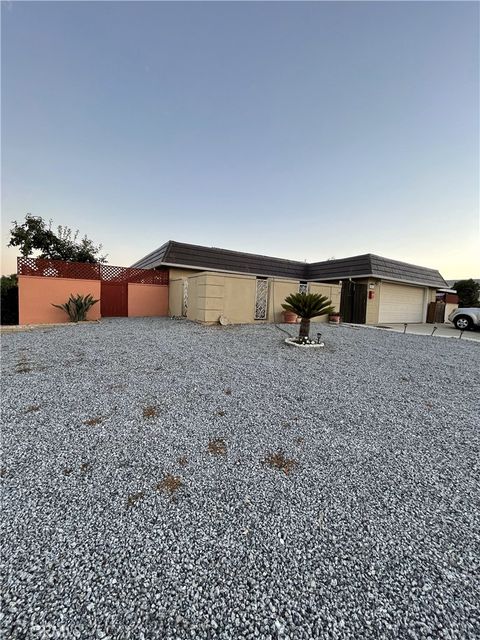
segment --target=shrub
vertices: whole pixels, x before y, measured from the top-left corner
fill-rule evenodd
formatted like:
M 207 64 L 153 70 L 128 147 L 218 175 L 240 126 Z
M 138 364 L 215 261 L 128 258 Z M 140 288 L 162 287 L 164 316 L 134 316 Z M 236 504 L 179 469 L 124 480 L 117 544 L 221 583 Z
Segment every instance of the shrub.
M 282 306 L 286 310 L 294 313 L 301 318 L 299 333 L 299 338 L 307 338 L 309 335 L 311 318 L 330 314 L 334 310 L 329 299 L 325 296 L 313 293 L 295 293 L 288 296 Z
M 9 276 L 1 276 L 1 325 L 13 325 L 18 324 L 18 287 L 16 273 Z
M 459 299 L 459 307 L 463 308 L 474 307 L 478 307 L 480 300 L 480 284 L 472 279 L 466 279 L 455 282 L 453 287 L 457 292 Z
M 87 313 L 90 308 L 100 300 L 94 300 L 91 294 L 84 296 L 78 293 L 75 297 L 72 293 L 69 299 L 66 303 L 60 305 L 51 303 L 53 306 L 63 310 L 68 314 L 70 321 L 74 322 L 85 321 Z

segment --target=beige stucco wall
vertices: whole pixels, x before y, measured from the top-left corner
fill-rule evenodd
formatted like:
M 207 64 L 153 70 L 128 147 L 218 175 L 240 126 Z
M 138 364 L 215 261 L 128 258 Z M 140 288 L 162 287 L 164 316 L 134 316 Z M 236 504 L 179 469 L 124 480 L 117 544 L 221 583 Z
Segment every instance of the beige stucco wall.
M 218 322 L 220 316 L 225 316 L 230 323 L 238 324 L 260 322 L 255 320 L 255 307 L 256 277 L 247 275 L 226 274 L 218 272 L 201 272 L 188 276 L 188 310 L 187 317 L 191 320 L 199 322 L 214 323 Z M 269 282 L 269 288 L 267 321 L 283 322 L 283 310 L 281 306 L 288 294 L 298 292 L 299 281 L 271 278 Z M 183 291 L 183 278 L 170 279 L 170 315 L 180 315 L 181 311 Z M 330 297 L 334 306 L 339 309 L 340 301 L 340 285 L 330 284 L 311 283 L 310 291 Z M 318 319 L 318 321 L 327 321 L 325 316 Z
M 169 287 L 169 307 L 168 314 L 171 316 L 182 316 L 183 298 L 183 279 L 178 279 L 176 280 L 170 280 Z
M 371 278 L 364 281 L 367 285 L 367 293 L 366 316 L 366 324 L 378 324 L 380 304 L 380 296 L 381 282 Z M 373 299 L 368 297 L 373 294 Z
M 332 301 L 332 305 L 336 311 L 340 311 L 341 285 L 336 284 L 322 283 L 310 283 L 309 288 L 310 293 L 316 293 L 321 295 L 326 296 Z M 312 319 L 313 322 L 327 322 L 329 316 L 325 315 Z
M 169 278 L 170 282 L 180 279 L 189 277 L 196 274 L 205 272 L 193 269 L 178 268 L 174 268 L 170 267 L 169 270 Z
M 231 322 L 237 324 L 254 322 L 255 302 L 256 280 L 255 276 L 229 275 L 224 275 L 224 282 L 223 314 Z

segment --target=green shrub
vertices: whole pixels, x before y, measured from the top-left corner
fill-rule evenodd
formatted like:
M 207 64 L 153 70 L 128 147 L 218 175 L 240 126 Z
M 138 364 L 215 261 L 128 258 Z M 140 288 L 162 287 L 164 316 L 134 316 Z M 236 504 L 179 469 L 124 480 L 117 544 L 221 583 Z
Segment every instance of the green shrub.
M 0 306 L 1 312 L 1 325 L 14 325 L 18 324 L 18 287 L 16 274 L 1 277 L 1 302 Z
M 91 294 L 84 296 L 78 293 L 75 297 L 72 293 L 69 299 L 66 303 L 60 305 L 51 303 L 53 306 L 63 310 L 67 313 L 71 322 L 77 322 L 86 320 L 87 311 L 100 300 L 94 300 Z
M 311 318 L 330 314 L 333 310 L 331 301 L 325 296 L 313 293 L 295 293 L 289 295 L 282 305 L 283 309 L 294 313 L 301 318 L 299 333 L 299 338 L 307 338 L 309 335 Z

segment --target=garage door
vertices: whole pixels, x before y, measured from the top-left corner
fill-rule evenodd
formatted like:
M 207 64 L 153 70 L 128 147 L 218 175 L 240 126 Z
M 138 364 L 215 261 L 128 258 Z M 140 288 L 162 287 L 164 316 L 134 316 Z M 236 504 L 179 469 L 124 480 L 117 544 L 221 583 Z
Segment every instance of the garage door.
M 379 323 L 412 323 L 426 321 L 423 316 L 424 302 L 424 296 L 425 288 L 408 286 L 382 282 L 380 290 L 379 319 Z

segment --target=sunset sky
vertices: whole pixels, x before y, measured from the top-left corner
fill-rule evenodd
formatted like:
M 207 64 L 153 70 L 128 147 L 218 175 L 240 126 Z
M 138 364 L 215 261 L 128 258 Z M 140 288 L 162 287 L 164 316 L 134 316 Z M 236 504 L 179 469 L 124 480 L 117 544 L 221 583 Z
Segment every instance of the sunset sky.
M 17 250 L 7 248 L 9 223 L 30 213 L 76 228 L 104 246 L 111 264 L 128 265 L 169 239 L 308 261 L 342 257 L 369 252 L 438 269 L 445 278 L 480 277 L 479 176 L 479 4 L 474 2 L 201 3 L 107 2 L 2 2 L 2 273 L 14 273 Z

